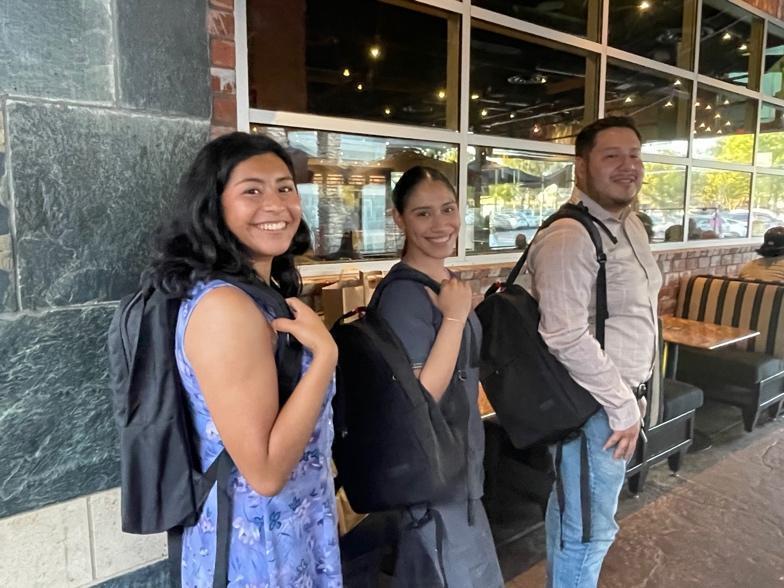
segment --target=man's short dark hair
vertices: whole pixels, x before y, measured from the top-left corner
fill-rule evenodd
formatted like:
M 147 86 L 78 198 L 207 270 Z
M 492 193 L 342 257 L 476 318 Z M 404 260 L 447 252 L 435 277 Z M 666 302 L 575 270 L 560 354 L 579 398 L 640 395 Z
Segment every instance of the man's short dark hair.
M 596 136 L 602 131 L 611 128 L 629 128 L 635 133 L 638 139 L 642 142 L 642 137 L 631 117 L 623 116 L 609 116 L 595 121 L 582 129 L 577 136 L 575 146 L 575 156 L 585 158 L 594 146 Z

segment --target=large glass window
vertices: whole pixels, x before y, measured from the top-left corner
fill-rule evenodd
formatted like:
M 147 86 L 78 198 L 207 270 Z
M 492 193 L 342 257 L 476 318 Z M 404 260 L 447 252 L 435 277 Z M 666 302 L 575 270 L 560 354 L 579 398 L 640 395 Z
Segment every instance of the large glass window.
M 750 195 L 751 174 L 743 172 L 698 168 L 692 168 L 688 233 L 688 240 L 746 237 L 748 228 Z
M 662 0 L 643 2 L 639 0 L 610 0 L 609 15 L 609 45 L 659 62 L 677 66 L 686 69 L 692 69 L 694 50 L 694 36 L 696 13 L 696 0 Z
M 569 198 L 573 184 L 573 161 L 571 157 L 549 156 L 522 151 L 483 147 L 469 147 L 470 161 L 468 165 L 468 192 L 466 230 L 466 241 L 468 253 L 482 253 L 504 249 L 522 249 L 533 236 L 541 222 Z
M 699 73 L 735 84 L 755 89 L 759 87 L 759 69 L 763 24 L 762 20 L 726 0 L 704 0 L 702 7 L 702 19 L 700 31 L 700 48 Z
M 784 108 L 763 103 L 761 107 L 759 137 L 756 158 L 756 165 L 780 168 L 784 167 Z
M 580 130 L 599 116 L 632 116 L 641 133 L 647 174 L 635 207 L 653 242 L 759 237 L 768 227 L 784 223 L 784 132 L 784 24 L 735 0 L 356 0 L 236 0 L 240 13 L 247 13 L 246 27 L 239 29 L 238 69 L 247 68 L 247 75 L 237 75 L 239 103 L 251 106 L 237 117 L 241 126 L 272 134 L 294 148 L 305 216 L 315 235 L 311 261 L 393 259 L 402 240 L 392 220 L 390 192 L 400 174 L 419 163 L 439 168 L 454 182 L 465 216 L 456 256 L 511 252 L 530 240 L 541 221 L 570 196 L 573 184 L 573 143 Z
M 313 250 L 306 256 L 313 261 L 332 261 L 387 258 L 396 257 L 402 244 L 401 237 L 392 217 L 391 189 L 406 170 L 416 165 L 426 165 L 442 171 L 454 184 L 457 176 L 457 148 L 453 145 L 428 142 L 308 130 L 253 125 L 252 132 L 262 132 L 292 149 L 297 184 L 302 200 L 303 215 L 312 232 Z
M 762 237 L 767 229 L 777 226 L 784 226 L 784 176 L 768 174 L 758 174 L 755 181 L 754 205 L 751 212 L 752 224 L 751 237 Z
M 693 154 L 694 158 L 736 163 L 751 164 L 753 151 L 756 122 L 756 101 L 739 95 L 715 90 L 700 85 L 695 104 Z
M 607 68 L 605 98 L 605 114 L 610 115 L 627 115 L 634 119 L 643 137 L 643 152 L 686 156 L 688 151 L 689 125 L 691 106 L 691 82 L 680 78 L 641 68 L 632 68 L 625 66 L 619 61 L 610 59 Z
M 512 0 L 473 0 L 472 5 L 491 10 L 525 21 L 548 27 L 556 30 L 596 40 L 599 34 L 599 15 L 601 8 L 601 0 L 552 0 L 548 1 Z
M 763 71 L 762 90 L 765 94 L 779 98 L 784 98 L 784 82 L 782 78 L 784 71 L 784 29 L 773 25 L 769 24 L 766 42 Z
M 596 59 L 544 40 L 519 33 L 475 22 L 471 38 L 470 113 L 469 131 L 511 137 L 572 143 L 581 126 L 596 116 Z
M 638 198 L 638 207 L 644 225 L 652 242 L 683 241 L 683 225 L 686 179 L 686 166 L 655 163 L 646 163 L 644 182 Z
M 459 72 L 459 16 L 407 1 L 386 2 L 379 0 L 343 0 L 339 2 L 326 2 L 319 0 L 300 0 L 284 3 L 279 0 L 247 0 L 248 28 L 249 102 L 255 108 L 308 113 L 457 129 L 458 120 Z

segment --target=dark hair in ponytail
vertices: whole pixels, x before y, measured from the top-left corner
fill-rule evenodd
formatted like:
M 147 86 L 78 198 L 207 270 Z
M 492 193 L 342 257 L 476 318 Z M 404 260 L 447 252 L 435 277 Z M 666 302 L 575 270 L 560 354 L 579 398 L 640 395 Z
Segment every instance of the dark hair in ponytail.
M 457 194 L 450 180 L 441 172 L 435 168 L 424 166 L 414 166 L 406 171 L 396 184 L 392 196 L 393 203 L 398 213 L 402 214 L 404 211 L 411 193 L 420 182 L 427 181 L 440 182 L 446 185 L 457 200 Z
M 180 182 L 170 219 L 159 228 L 152 263 L 143 276 L 143 283 L 179 297 L 185 297 L 197 282 L 206 281 L 220 272 L 248 280 L 255 279 L 250 252 L 226 226 L 222 212 L 221 196 L 232 171 L 237 165 L 253 156 L 272 153 L 284 162 L 294 177 L 292 160 L 285 148 L 267 136 L 235 132 L 215 139 L 203 147 Z M 301 279 L 294 263 L 294 256 L 305 252 L 310 247 L 310 232 L 303 218 L 287 251 L 272 260 L 271 277 L 272 284 L 284 297 L 297 296 L 301 289 Z
M 424 166 L 414 166 L 406 171 L 396 184 L 393 190 L 392 199 L 394 206 L 398 213 L 402 215 L 407 205 L 411 193 L 421 182 L 426 181 L 440 182 L 447 186 L 457 201 L 457 194 L 450 180 L 441 172 L 435 168 Z M 405 242 L 400 255 L 405 255 L 406 251 Z

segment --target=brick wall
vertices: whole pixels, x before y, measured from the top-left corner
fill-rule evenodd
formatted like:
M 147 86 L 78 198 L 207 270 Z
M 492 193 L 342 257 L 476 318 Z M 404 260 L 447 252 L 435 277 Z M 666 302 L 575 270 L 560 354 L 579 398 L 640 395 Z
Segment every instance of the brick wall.
M 210 43 L 211 82 L 212 100 L 211 134 L 213 138 L 237 129 L 237 120 L 235 54 L 234 5 L 233 0 L 209 0 L 208 11 L 208 28 Z

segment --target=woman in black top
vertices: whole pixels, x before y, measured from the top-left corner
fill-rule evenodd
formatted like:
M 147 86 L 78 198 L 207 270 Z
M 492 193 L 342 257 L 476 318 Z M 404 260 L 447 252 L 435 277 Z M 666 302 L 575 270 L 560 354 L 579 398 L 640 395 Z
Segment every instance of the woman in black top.
M 378 302 L 378 308 L 405 347 L 417 376 L 425 389 L 440 403 L 456 400 L 468 406 L 468 422 L 461 434 L 466 446 L 467 463 L 465 483 L 455 485 L 453 495 L 425 505 L 411 505 L 403 512 L 394 584 L 401 587 L 498 588 L 504 586 L 487 518 L 482 505 L 484 434 L 477 403 L 478 389 L 478 350 L 481 344 L 481 325 L 472 310 L 472 293 L 470 287 L 449 272 L 443 262 L 454 252 L 461 223 L 456 195 L 447 178 L 435 169 L 418 166 L 407 171 L 396 184 L 393 195 L 395 222 L 405 234 L 406 239 L 401 262 L 390 270 L 390 274 L 405 265 L 427 275 L 442 285 L 438 295 L 421 284 L 408 280 L 396 280 L 387 286 Z M 447 399 L 444 394 L 465 394 L 467 398 Z M 456 377 L 464 386 L 449 386 Z

